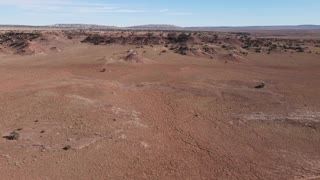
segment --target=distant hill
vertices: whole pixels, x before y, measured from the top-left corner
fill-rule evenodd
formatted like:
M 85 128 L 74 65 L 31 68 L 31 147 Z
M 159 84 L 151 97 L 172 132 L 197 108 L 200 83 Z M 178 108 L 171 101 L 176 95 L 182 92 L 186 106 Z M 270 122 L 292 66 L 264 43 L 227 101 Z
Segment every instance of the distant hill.
M 181 30 L 190 31 L 234 31 L 257 30 L 315 30 L 319 29 L 320 31 L 320 25 L 308 25 L 286 26 L 218 26 L 196 27 L 182 27 L 173 25 L 161 24 L 154 24 L 144 25 L 125 27 L 108 26 L 104 25 L 86 24 L 54 24 L 56 25 L 42 26 L 19 25 L 0 25 L 0 27 L 9 29 L 12 28 L 33 28 L 37 29 L 46 28 L 50 28 L 73 29 L 100 29 L 111 30 L 115 29 L 130 30 L 166 30 L 177 31 Z
M 320 25 L 299 25 L 295 26 L 224 26 L 214 27 L 216 26 L 210 27 L 186 27 L 183 29 L 190 30 L 197 30 L 201 31 L 201 30 L 205 31 L 222 30 L 305 30 L 320 29 Z
M 48 27 L 59 28 L 64 28 L 81 29 L 119 29 L 119 27 L 113 26 L 98 25 L 92 24 L 54 24 L 56 25 L 52 25 Z
M 150 30 L 182 30 L 185 28 L 173 25 L 159 24 L 150 24 L 148 25 L 141 25 L 137 26 L 125 27 L 128 29 L 135 29 Z
M 307 25 L 287 26 L 217 26 L 197 27 L 182 27 L 173 25 L 157 24 L 152 24 L 148 25 L 144 25 L 127 27 L 125 28 L 130 29 L 151 30 L 181 30 L 208 31 L 227 30 L 296 30 L 300 30 L 307 29 L 305 30 L 312 29 L 320 29 L 320 25 Z

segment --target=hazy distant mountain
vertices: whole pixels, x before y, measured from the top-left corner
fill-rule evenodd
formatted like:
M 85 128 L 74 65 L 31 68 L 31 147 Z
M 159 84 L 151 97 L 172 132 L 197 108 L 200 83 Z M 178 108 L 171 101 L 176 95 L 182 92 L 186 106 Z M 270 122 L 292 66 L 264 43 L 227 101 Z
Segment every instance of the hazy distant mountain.
M 150 24 L 148 25 L 141 25 L 137 26 L 125 27 L 128 29 L 135 29 L 150 30 L 182 30 L 185 28 L 173 25 L 159 24 Z
M 320 29 L 320 25 L 298 25 L 297 28 L 308 29 Z
M 320 25 L 298 25 L 296 26 L 226 26 L 214 27 L 216 26 L 208 27 L 186 27 L 183 29 L 188 30 L 197 30 L 201 31 L 202 30 L 206 31 L 215 30 L 305 30 L 316 29 L 320 29 Z
M 182 27 L 173 25 L 159 24 L 155 24 L 143 25 L 127 27 L 105 26 L 106 25 L 85 24 L 54 24 L 56 25 L 44 26 L 40 26 L 18 25 L 0 25 L 0 27 L 13 28 L 50 28 L 73 29 L 106 29 L 106 30 L 110 29 L 137 30 L 170 30 L 174 31 L 175 30 L 198 31 L 235 31 L 256 30 L 314 30 L 319 29 L 320 31 L 320 25 L 308 25 L 286 26 L 218 26 L 196 27 Z
M 60 28 L 64 28 L 81 29 L 119 29 L 118 27 L 114 26 L 97 25 L 93 24 L 54 24 L 56 25 L 52 25 L 49 27 Z
M 312 29 L 320 29 L 320 25 L 307 25 L 287 26 L 218 26 L 198 27 L 182 27 L 173 25 L 157 24 L 151 24 L 149 25 L 144 25 L 127 27 L 125 28 L 130 29 L 151 30 L 183 30 L 208 31 L 227 30 L 296 30 L 294 29 L 300 30 L 307 29 L 305 30 Z

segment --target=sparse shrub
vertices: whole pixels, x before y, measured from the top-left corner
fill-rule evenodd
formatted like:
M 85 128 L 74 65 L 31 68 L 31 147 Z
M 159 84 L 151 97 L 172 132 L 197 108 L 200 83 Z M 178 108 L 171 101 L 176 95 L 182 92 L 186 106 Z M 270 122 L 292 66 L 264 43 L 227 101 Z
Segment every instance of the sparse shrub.
M 304 52 L 304 48 L 303 48 L 299 46 L 299 47 L 296 48 L 296 51 L 299 52 Z
M 191 35 L 189 34 L 184 33 L 180 34 L 176 39 L 176 42 L 179 43 L 183 43 L 187 42 L 189 38 Z
M 261 53 L 262 51 L 263 50 L 259 47 L 260 48 L 256 48 L 255 51 L 257 53 Z
M 181 46 L 177 49 L 176 50 L 175 52 L 182 55 L 187 55 L 187 53 L 189 49 L 187 46 Z

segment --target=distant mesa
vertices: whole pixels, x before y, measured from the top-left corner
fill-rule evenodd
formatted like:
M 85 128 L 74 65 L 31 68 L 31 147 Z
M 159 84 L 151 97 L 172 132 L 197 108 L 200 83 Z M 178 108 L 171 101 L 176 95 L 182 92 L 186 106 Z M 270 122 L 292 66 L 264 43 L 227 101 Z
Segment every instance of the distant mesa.
M 91 24 L 56 24 L 54 25 L 53 25 L 47 27 L 59 28 L 63 28 L 80 29 L 119 29 L 118 27 L 114 26 L 97 25 Z
M 127 29 L 136 29 L 145 30 L 143 29 L 148 30 L 184 30 L 184 27 L 177 26 L 173 25 L 159 24 L 151 24 L 147 25 L 143 25 L 135 26 L 127 27 Z

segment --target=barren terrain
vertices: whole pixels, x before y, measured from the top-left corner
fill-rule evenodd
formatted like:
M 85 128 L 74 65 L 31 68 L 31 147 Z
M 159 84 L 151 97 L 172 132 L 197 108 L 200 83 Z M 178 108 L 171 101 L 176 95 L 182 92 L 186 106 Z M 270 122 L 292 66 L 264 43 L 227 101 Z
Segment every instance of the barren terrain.
M 1 30 L 0 38 L 0 179 L 316 179 L 320 177 L 320 32 L 312 32 L 230 32 L 111 31 L 67 30 Z

